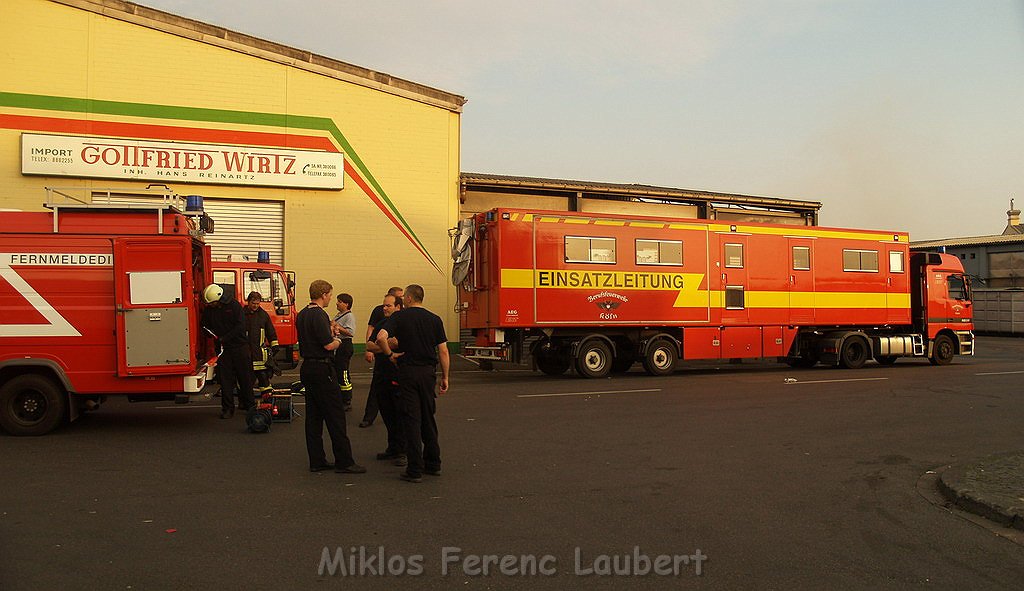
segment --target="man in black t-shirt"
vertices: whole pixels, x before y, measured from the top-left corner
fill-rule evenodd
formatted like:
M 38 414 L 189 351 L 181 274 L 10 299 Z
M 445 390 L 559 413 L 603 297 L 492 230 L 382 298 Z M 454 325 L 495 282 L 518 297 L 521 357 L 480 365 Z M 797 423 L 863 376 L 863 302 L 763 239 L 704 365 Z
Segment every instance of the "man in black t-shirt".
M 333 336 L 329 316 L 324 309 L 331 300 L 333 287 L 327 281 L 317 280 L 312 282 L 309 288 L 311 303 L 297 314 L 296 323 L 300 354 L 303 360 L 300 369 L 300 377 L 306 392 L 306 402 L 305 433 L 310 472 L 317 472 L 333 468 L 337 472 L 358 474 L 366 472 L 365 468 L 355 463 L 346 430 L 344 405 L 331 353 L 341 345 L 340 339 Z M 335 464 L 328 463 L 323 445 L 322 431 L 325 421 L 332 442 Z
M 383 305 L 377 305 L 370 313 L 368 320 L 366 335 L 366 342 L 369 343 L 377 325 L 386 317 L 383 310 Z M 388 290 L 387 295 L 393 296 L 399 301 L 403 298 L 404 290 L 400 287 L 395 286 Z M 375 362 L 375 354 L 367 349 L 365 356 L 366 362 L 371 364 Z
M 410 482 L 421 482 L 422 474 L 441 475 L 441 461 L 437 425 L 434 417 L 436 406 L 434 389 L 438 364 L 443 370 L 438 391 L 442 394 L 448 391 L 450 362 L 446 336 L 442 320 L 422 306 L 424 292 L 420 285 L 413 284 L 406 287 L 404 297 L 405 309 L 392 315 L 390 329 L 379 333 L 377 343 L 384 354 L 397 364 L 401 397 L 399 408 L 409 465 L 400 478 Z M 395 348 L 402 352 L 396 354 Z
M 398 407 L 400 393 L 398 385 L 398 370 L 375 342 L 381 331 L 388 335 L 391 325 L 390 318 L 393 314 L 402 309 L 403 301 L 390 294 L 384 297 L 382 305 L 384 317 L 377 322 L 366 344 L 368 350 L 376 356 L 373 368 L 373 375 L 368 396 L 378 401 L 379 410 L 387 430 L 387 448 L 376 456 L 378 460 L 395 460 L 396 465 L 405 465 L 405 449 L 401 423 L 399 421 Z

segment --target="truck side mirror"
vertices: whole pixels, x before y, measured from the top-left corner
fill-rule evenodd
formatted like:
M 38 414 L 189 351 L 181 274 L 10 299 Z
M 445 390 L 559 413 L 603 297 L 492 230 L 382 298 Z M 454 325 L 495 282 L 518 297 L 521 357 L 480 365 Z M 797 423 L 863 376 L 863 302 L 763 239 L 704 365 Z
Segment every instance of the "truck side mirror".
M 278 298 L 273 301 L 274 306 L 276 314 L 281 315 L 285 315 L 289 312 L 284 308 L 284 302 Z

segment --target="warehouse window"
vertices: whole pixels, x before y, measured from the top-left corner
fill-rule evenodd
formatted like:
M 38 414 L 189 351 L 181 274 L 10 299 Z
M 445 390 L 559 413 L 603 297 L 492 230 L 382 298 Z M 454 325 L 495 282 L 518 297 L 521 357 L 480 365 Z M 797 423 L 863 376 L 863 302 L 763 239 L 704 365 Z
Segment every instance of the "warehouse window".
M 889 251 L 889 270 L 893 273 L 904 273 L 904 253 L 901 251 Z
M 792 266 L 793 270 L 810 270 L 810 248 L 802 246 L 794 246 L 792 249 Z
M 878 272 L 879 268 L 878 263 L 878 252 L 871 250 L 861 250 L 843 249 L 843 270 L 855 272 Z
M 683 257 L 683 244 L 681 241 L 647 240 L 638 239 L 636 242 L 636 263 L 639 265 L 682 265 Z
M 743 244 L 725 244 L 724 250 L 725 254 L 725 267 L 730 268 L 744 268 L 743 249 Z
M 610 264 L 616 262 L 616 243 L 615 238 L 565 236 L 565 262 L 582 263 L 599 263 Z
M 745 309 L 744 286 L 727 286 L 725 290 L 725 309 Z

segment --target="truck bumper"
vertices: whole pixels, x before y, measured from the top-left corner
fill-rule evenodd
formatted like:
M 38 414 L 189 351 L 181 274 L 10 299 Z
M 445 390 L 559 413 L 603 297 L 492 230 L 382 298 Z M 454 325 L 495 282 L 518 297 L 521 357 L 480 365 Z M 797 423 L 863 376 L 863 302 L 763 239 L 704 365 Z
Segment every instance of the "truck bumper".
M 190 393 L 198 393 L 202 391 L 208 380 L 212 379 L 214 371 L 214 366 L 209 364 L 205 364 L 196 375 L 185 376 L 183 388 L 183 392 Z

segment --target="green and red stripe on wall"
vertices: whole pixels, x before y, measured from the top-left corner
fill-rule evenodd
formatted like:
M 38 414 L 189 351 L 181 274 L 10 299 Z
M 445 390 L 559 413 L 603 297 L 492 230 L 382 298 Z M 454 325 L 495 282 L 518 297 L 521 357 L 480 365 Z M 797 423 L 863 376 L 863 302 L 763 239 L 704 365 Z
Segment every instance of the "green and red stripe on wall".
M 165 105 L 161 105 L 4 92 L 0 92 L 0 106 L 30 110 L 226 124 L 273 127 L 321 132 L 329 136 L 209 128 L 194 126 L 180 126 L 17 114 L 0 112 L 0 128 L 75 134 L 95 134 L 113 137 L 123 137 L 293 148 L 345 153 L 345 172 L 439 274 L 442 270 L 341 131 L 331 118 Z

